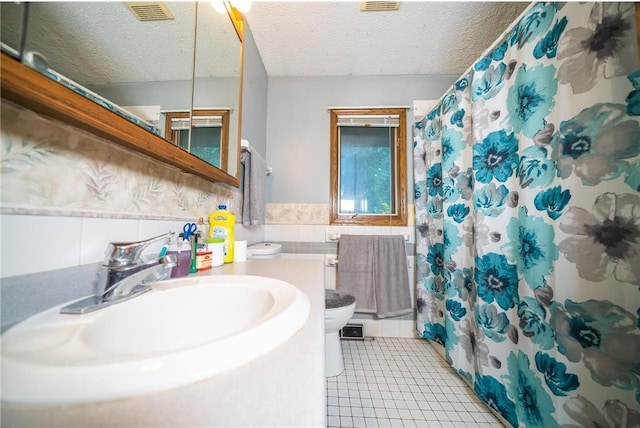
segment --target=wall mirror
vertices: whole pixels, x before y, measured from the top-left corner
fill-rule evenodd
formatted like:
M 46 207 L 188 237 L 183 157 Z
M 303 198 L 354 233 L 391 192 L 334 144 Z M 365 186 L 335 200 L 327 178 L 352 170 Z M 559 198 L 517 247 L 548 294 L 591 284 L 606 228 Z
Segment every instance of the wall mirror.
M 0 2 L 0 29 L 2 45 L 2 51 L 14 57 L 19 58 L 21 49 L 23 30 L 23 22 L 26 17 L 25 6 L 26 5 L 14 2 Z
M 237 186 L 242 74 L 242 32 L 237 32 L 231 17 L 234 11 L 224 14 L 217 13 L 209 2 L 126 3 L 122 2 L 38 2 L 29 3 L 23 62 L 63 86 L 84 97 L 153 135 L 144 137 L 144 141 L 125 142 L 125 146 L 140 149 L 144 153 L 206 178 Z M 171 129 L 172 122 L 181 129 Z M 5 84 L 3 75 L 3 98 Z

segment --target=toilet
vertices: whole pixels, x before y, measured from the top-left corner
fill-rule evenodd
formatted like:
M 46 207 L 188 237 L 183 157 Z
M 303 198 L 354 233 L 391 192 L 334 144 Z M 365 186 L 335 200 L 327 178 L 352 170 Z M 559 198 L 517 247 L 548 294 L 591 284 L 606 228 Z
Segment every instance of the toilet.
M 279 258 L 281 251 L 281 244 L 264 242 L 262 243 L 258 243 L 247 247 L 247 258 L 263 258 L 267 259 L 274 258 Z
M 355 311 L 356 301 L 355 297 L 347 293 L 336 290 L 329 289 L 325 289 L 325 299 L 326 303 L 325 312 L 325 373 L 326 377 L 330 377 L 337 376 L 344 371 L 344 363 L 340 339 L 339 332 L 348 322 L 352 317 Z

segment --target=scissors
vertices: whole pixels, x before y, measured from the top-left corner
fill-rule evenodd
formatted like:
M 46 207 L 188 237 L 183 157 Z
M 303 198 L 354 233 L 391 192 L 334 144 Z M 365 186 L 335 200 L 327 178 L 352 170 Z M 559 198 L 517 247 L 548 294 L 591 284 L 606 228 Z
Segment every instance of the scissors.
M 194 223 L 186 223 L 183 227 L 183 239 L 188 241 L 190 237 L 195 234 L 195 233 L 197 229 L 197 225 Z

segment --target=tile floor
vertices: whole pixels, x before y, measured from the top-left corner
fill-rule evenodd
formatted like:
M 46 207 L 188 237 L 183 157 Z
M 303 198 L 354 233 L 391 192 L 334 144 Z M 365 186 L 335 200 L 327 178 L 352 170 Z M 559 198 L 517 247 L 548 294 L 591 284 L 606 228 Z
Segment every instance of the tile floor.
M 327 427 L 400 427 L 477 428 L 504 427 L 501 423 L 479 399 L 467 385 L 447 364 L 431 344 L 421 339 L 405 338 L 375 338 L 375 340 L 357 341 L 353 340 L 341 341 L 346 370 L 338 376 L 327 378 Z

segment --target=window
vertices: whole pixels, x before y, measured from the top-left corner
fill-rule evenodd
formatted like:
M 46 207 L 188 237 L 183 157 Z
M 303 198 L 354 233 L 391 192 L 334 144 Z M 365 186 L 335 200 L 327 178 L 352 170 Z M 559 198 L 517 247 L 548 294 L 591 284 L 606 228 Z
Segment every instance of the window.
M 165 112 L 165 139 L 218 168 L 226 170 L 227 164 L 227 153 L 229 121 L 229 110 L 193 110 L 193 118 L 189 118 L 189 112 Z M 189 131 L 191 124 L 191 141 L 189 141 Z
M 374 108 L 370 109 L 330 109 L 331 143 L 330 200 L 330 224 L 355 224 L 389 226 L 406 226 L 406 108 Z

